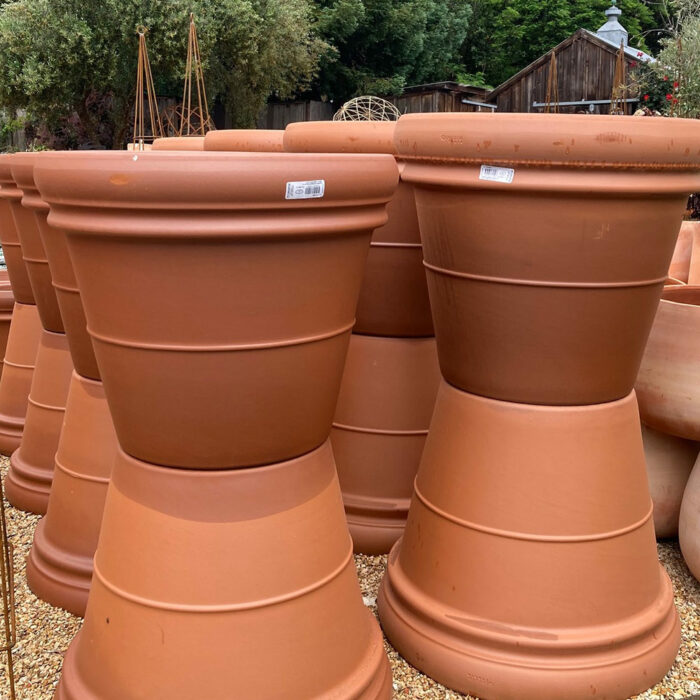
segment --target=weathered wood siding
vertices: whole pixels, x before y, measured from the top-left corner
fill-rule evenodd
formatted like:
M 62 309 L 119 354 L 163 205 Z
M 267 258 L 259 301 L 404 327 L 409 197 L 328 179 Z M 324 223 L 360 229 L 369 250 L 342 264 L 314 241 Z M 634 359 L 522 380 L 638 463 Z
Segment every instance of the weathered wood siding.
M 298 101 L 300 102 L 269 103 L 263 111 L 258 121 L 258 128 L 269 129 L 283 129 L 290 123 L 302 121 L 323 121 L 332 119 L 335 110 L 331 103 L 318 101 Z

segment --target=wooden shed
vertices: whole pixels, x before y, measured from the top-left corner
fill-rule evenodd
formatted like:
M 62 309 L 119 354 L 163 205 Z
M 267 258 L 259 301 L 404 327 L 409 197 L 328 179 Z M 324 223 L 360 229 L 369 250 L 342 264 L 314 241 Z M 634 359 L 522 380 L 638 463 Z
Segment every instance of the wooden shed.
M 627 33 L 619 22 L 620 10 L 613 5 L 606 13 L 608 20 L 596 33 L 581 28 L 552 50 L 556 57 L 557 72 L 558 108 L 560 112 L 575 112 L 584 111 L 606 114 L 610 112 L 611 99 L 615 78 L 617 56 L 622 43 L 624 51 L 624 59 L 629 70 L 636 63 L 654 59 L 643 51 L 627 45 Z M 543 110 L 547 103 L 547 94 L 552 52 L 548 52 L 507 80 L 488 95 L 488 101 L 497 104 L 498 111 L 511 112 L 538 112 Z M 626 97 L 627 113 L 634 111 L 639 95 L 630 94 Z
M 440 82 L 407 87 L 403 91 L 401 95 L 385 97 L 390 101 L 394 103 L 401 113 L 448 112 L 460 112 L 491 111 L 496 107 L 486 102 L 487 88 L 466 85 L 451 81 Z

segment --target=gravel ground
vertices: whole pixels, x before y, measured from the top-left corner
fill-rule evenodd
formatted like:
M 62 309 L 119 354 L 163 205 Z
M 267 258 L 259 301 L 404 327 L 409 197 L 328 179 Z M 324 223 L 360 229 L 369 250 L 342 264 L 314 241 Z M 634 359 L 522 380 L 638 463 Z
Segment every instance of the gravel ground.
M 30 515 L 7 506 L 8 531 L 14 547 L 16 580 L 17 642 L 14 652 L 14 665 L 18 700 L 50 700 L 59 678 L 63 655 L 80 626 L 80 620 L 66 612 L 52 607 L 36 598 L 27 588 L 24 563 L 39 516 Z M 659 543 L 659 557 L 673 579 L 677 605 L 683 625 L 683 640 L 679 656 L 666 678 L 654 688 L 639 696 L 638 700 L 679 699 L 700 693 L 700 584 L 692 577 L 684 563 L 676 542 Z M 418 672 L 406 662 L 386 643 L 394 678 L 394 700 L 456 700 L 470 697 L 450 691 Z M 365 604 L 376 614 L 376 595 L 386 564 L 386 557 L 356 556 L 356 563 Z M 4 653 L 0 659 L 0 700 L 7 700 L 8 696 Z M 8 466 L 8 459 L 0 456 L 0 471 L 3 478 Z

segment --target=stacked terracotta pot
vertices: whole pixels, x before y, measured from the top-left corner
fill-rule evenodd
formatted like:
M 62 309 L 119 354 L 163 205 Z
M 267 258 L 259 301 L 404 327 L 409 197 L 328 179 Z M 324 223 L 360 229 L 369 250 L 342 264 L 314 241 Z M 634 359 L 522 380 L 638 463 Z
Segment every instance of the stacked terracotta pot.
M 26 267 L 12 211 L 11 201 L 21 199 L 22 193 L 16 188 L 10 169 L 11 158 L 4 155 L 0 157 L 0 237 L 13 297 L 15 301 L 0 380 L 0 453 L 10 456 L 19 446 L 24 428 L 30 390 L 41 332 L 41 325 Z M 7 319 L 7 311 L 3 310 L 3 328 Z M 3 305 L 10 300 L 4 297 Z
M 658 563 L 634 382 L 668 269 L 688 193 L 700 188 L 699 123 L 693 121 L 540 114 L 404 115 L 397 124 L 396 139 L 403 180 L 414 184 L 443 382 L 416 481 L 405 534 L 392 551 L 379 599 L 380 618 L 391 643 L 416 667 L 450 687 L 482 697 L 502 700 L 626 698 L 651 686 L 667 672 L 679 647 L 680 634 L 670 581 Z
M 51 207 L 48 225 L 64 232 L 120 448 L 110 481 L 84 626 L 67 654 L 56 698 L 132 699 L 146 697 L 229 699 L 232 693 L 245 698 L 304 700 L 323 697 L 389 699 L 392 681 L 378 626 L 361 601 L 332 453 L 328 439 L 372 229 L 386 223 L 385 207 L 399 179 L 393 157 L 382 155 L 315 156 L 294 154 L 167 153 L 155 151 L 136 154 L 68 154 L 38 162 L 33 173 L 42 197 Z M 306 198 L 304 182 L 323 181 L 323 198 Z
M 9 502 L 21 509 L 40 514 L 46 513 L 53 478 L 55 457 L 63 423 L 70 379 L 73 369 L 71 357 L 44 247 L 39 231 L 38 222 L 41 217 L 46 217 L 48 208 L 37 195 L 33 187 L 32 170 L 37 153 L 18 153 L 7 156 L 5 161 L 9 166 L 12 180 L 16 185 L 13 190 L 9 180 L 3 182 L 2 191 L 8 197 L 28 277 L 43 329 L 41 334 L 29 397 L 25 424 L 20 445 L 11 455 L 10 468 L 5 480 L 5 492 Z
M 332 440 L 348 523 L 356 552 L 371 554 L 387 553 L 403 532 L 413 485 L 433 409 L 440 377 L 412 184 L 402 180 L 388 207 L 389 222 L 374 232 L 368 257 L 352 336 L 333 426 Z M 393 122 L 307 122 L 288 125 L 284 138 L 284 149 L 292 152 L 375 153 L 395 154 Z

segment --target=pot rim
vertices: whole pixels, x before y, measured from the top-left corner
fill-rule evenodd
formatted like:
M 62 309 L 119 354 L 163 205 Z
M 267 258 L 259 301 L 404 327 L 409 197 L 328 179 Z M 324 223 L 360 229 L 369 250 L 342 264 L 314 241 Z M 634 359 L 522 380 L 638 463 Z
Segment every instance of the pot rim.
M 673 305 L 679 307 L 696 307 L 700 308 L 700 285 L 694 285 L 682 284 L 674 286 L 672 285 L 664 288 L 660 301 L 660 303 Z M 698 297 L 697 303 L 678 301 L 666 297 L 670 293 L 672 297 L 679 293 L 685 294 L 690 293 L 696 293 Z
M 312 121 L 291 123 L 284 129 L 284 148 L 286 152 L 309 153 L 384 153 L 396 155 L 397 151 L 394 139 L 397 121 Z
M 204 136 L 182 136 L 180 137 L 163 137 L 154 139 L 151 145 L 154 151 L 168 150 L 189 151 L 199 151 L 204 149 Z M 140 154 L 145 151 L 129 151 L 127 152 Z
M 283 143 L 284 129 L 225 129 L 223 130 L 211 130 L 204 138 L 204 151 L 249 152 L 281 152 L 285 150 Z

